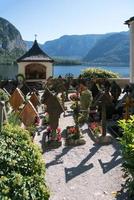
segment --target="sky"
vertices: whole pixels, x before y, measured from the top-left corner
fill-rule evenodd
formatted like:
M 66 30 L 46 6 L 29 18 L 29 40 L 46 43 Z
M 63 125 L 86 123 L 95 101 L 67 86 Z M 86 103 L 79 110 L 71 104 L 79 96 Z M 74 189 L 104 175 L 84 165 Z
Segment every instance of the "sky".
M 134 15 L 134 0 L 0 0 L 0 16 L 6 19 L 14 25 L 20 32 L 24 40 L 33 41 L 36 33 L 38 42 L 43 43 L 46 41 L 56 39 L 64 35 L 68 35 L 97 34 L 101 34 L 110 32 L 114 32 L 129 31 L 127 25 L 124 25 L 124 21 L 128 19 Z

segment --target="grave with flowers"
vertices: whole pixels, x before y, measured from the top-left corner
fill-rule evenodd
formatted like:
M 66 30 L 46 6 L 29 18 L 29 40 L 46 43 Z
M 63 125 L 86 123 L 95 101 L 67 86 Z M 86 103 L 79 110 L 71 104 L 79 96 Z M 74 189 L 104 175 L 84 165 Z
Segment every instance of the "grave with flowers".
M 98 122 L 93 122 L 89 123 L 89 129 L 92 131 L 94 139 L 97 141 L 98 137 L 101 136 L 102 132 L 102 128 L 100 123 Z
M 61 138 L 61 132 L 59 128 L 58 129 L 60 115 L 64 112 L 64 110 L 62 106 L 59 101 L 59 100 L 56 95 L 55 95 L 46 87 L 43 96 L 42 94 L 41 102 L 46 105 L 46 112 L 43 119 L 43 124 L 47 126 L 47 127 L 44 132 L 45 136 L 44 146 L 48 148 L 55 148 L 61 146 L 62 143 Z
M 106 122 L 107 124 L 106 111 L 106 107 L 110 105 L 112 102 L 111 96 L 110 96 L 108 91 L 103 91 L 105 92 L 100 93 L 98 97 L 94 103 L 93 105 L 95 105 L 93 106 L 99 105 L 99 106 L 101 109 L 101 120 L 100 124 L 99 122 L 93 122 L 89 124 L 89 128 L 91 133 L 92 133 L 94 139 L 97 143 L 106 145 L 107 144 L 111 144 L 113 140 L 113 138 L 107 133 L 107 129 Z
M 67 126 L 66 131 L 66 142 L 65 140 L 66 145 L 82 145 L 86 143 L 82 135 L 78 126 L 74 125 L 75 126 Z
M 71 107 L 73 110 L 73 116 L 75 124 L 74 126 L 67 126 L 66 131 L 66 145 L 82 145 L 86 143 L 86 142 L 82 135 L 79 125 L 79 110 L 78 99 L 79 101 L 78 95 L 79 94 L 75 93 L 75 98 L 73 98 L 74 104 L 73 102 L 73 106 Z
M 49 126 L 48 126 L 45 131 L 45 133 L 44 131 L 45 137 L 44 146 L 47 148 L 57 148 L 61 146 L 62 144 L 62 139 L 61 141 L 62 137 L 61 134 L 61 130 L 62 129 L 58 128 L 55 130 L 54 130 Z
M 43 117 L 42 120 L 42 125 L 45 129 L 44 133 L 45 135 L 45 142 L 44 140 L 45 145 L 44 146 L 48 148 L 57 148 L 62 145 L 62 140 L 61 140 L 62 138 L 61 133 L 61 129 L 57 127 L 56 129 L 52 129 L 49 121 L 49 116 L 48 112 L 45 112 Z

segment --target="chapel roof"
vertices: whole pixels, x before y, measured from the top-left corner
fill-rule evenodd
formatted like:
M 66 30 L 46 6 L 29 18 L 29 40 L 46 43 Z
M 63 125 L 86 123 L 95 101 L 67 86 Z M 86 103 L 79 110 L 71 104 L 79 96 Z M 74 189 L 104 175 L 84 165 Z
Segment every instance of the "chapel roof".
M 27 51 L 24 55 L 17 59 L 17 62 L 30 62 L 28 61 L 33 62 L 44 62 L 42 61 L 49 62 L 54 62 L 54 60 L 50 57 L 40 48 L 36 39 L 35 40 L 32 47 Z

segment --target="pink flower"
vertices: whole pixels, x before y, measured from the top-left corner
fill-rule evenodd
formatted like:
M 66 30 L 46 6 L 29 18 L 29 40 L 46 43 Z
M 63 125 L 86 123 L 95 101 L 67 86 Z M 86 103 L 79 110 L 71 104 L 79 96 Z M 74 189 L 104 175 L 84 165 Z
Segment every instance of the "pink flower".
M 57 141 L 61 141 L 61 133 L 58 133 L 57 136 Z
M 94 129 L 98 127 L 98 126 L 97 122 L 91 122 L 93 123 L 89 124 L 89 127 L 92 129 Z
M 75 101 L 79 98 L 78 97 L 76 93 L 74 93 L 70 95 L 70 99 L 73 101 Z
M 52 130 L 50 126 L 48 126 L 47 129 L 48 132 L 51 132 Z
M 59 128 L 57 128 L 57 133 L 60 133 L 61 131 L 61 129 Z
M 93 123 L 89 124 L 89 129 L 90 127 L 93 131 L 93 132 L 97 134 L 102 132 L 102 128 L 101 128 L 100 124 L 99 124 L 96 122 L 91 122 Z

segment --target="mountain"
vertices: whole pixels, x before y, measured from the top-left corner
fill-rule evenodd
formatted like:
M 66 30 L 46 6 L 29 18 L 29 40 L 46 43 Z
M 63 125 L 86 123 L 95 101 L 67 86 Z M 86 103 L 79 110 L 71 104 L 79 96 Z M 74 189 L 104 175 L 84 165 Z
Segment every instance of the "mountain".
M 93 65 L 124 65 L 128 66 L 129 60 L 129 32 L 121 32 L 119 33 L 98 34 L 76 35 L 65 35 L 57 39 L 45 42 L 44 44 L 39 44 L 42 49 L 49 55 L 53 58 L 66 60 L 66 62 L 69 60 L 83 60 L 81 61 Z M 17 58 L 21 56 L 27 50 L 32 46 L 33 42 L 31 41 L 23 41 L 20 33 L 15 26 L 5 19 L 0 17 L 0 63 L 10 63 L 15 62 Z
M 28 51 L 32 46 L 33 44 L 33 41 L 24 41 L 26 45 Z M 42 47 L 44 45 L 41 45 L 41 49 Z M 39 45 L 40 45 L 40 44 L 39 43 Z
M 10 22 L 5 19 L 0 17 L 0 63 L 10 63 L 15 62 L 16 59 L 23 54 L 26 50 L 26 45 L 22 38 L 20 33 L 16 28 L 15 26 L 10 23 Z
M 68 58 L 73 59 L 82 59 L 88 52 L 96 43 L 102 36 L 103 35 L 65 35 L 57 39 L 51 41 L 47 41 L 43 46 L 43 50 L 51 56 L 58 57 Z
M 118 33 L 97 34 L 81 35 L 66 35 L 54 40 L 45 42 L 42 46 L 40 43 L 40 46 L 46 53 L 52 57 L 56 58 L 61 58 L 66 60 L 71 59 L 77 59 L 92 65 L 116 65 L 114 66 L 124 65 L 128 66 L 129 62 L 129 32 L 120 32 Z M 27 42 L 30 48 L 33 42 Z
M 80 35 L 65 35 L 57 39 L 45 42 L 44 44 L 39 44 L 42 49 L 50 56 L 54 58 L 58 59 L 62 61 L 63 60 L 68 63 L 68 60 L 83 60 L 81 61 L 92 65 L 100 65 L 98 66 L 107 65 L 111 65 L 115 66 L 124 65 L 128 66 L 129 64 L 129 32 L 121 32 L 117 33 L 98 34 Z M 29 41 L 25 41 L 29 49 L 32 46 L 33 42 Z
M 128 65 L 129 61 L 129 33 L 127 32 L 122 32 L 118 33 L 113 33 L 113 34 L 103 38 L 98 41 L 91 50 L 89 50 L 88 54 L 84 57 L 83 61 L 85 61 L 95 65 Z

